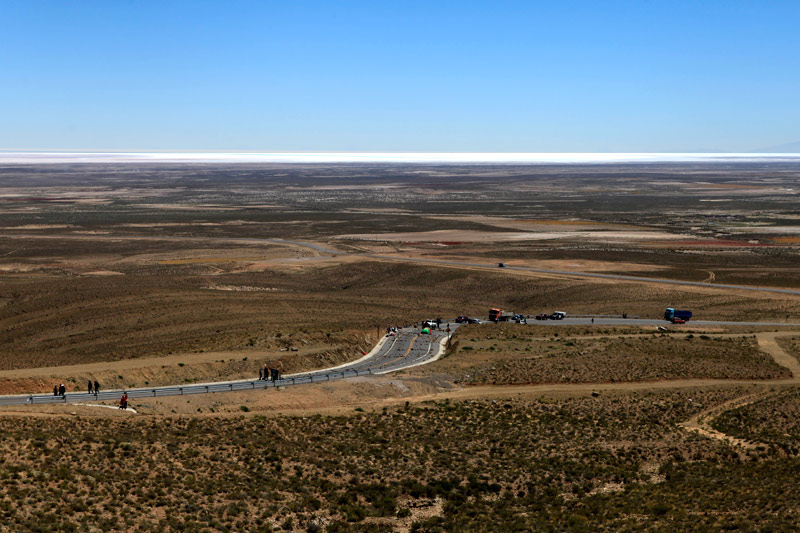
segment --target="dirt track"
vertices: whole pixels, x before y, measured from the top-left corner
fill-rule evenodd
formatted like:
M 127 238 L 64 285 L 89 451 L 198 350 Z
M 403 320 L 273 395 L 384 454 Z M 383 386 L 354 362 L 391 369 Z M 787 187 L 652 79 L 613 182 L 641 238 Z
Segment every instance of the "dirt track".
M 447 399 L 504 398 L 511 396 L 538 396 L 548 394 L 589 394 L 593 392 L 616 391 L 641 391 L 683 388 L 702 388 L 727 385 L 742 385 L 755 387 L 755 392 L 735 399 L 701 413 L 681 425 L 688 430 L 693 431 L 705 436 L 748 448 L 755 448 L 754 444 L 731 437 L 712 428 L 709 424 L 714 417 L 730 409 L 745 406 L 764 397 L 770 387 L 800 384 L 800 360 L 783 349 L 775 340 L 779 337 L 796 335 L 796 332 L 768 332 L 756 334 L 760 349 L 772 356 L 778 364 L 787 368 L 792 372 L 792 378 L 783 380 L 752 380 L 690 379 L 627 383 L 569 384 L 546 384 L 511 386 L 507 385 L 473 386 L 452 391 L 430 394 L 414 398 L 415 401 L 434 401 Z

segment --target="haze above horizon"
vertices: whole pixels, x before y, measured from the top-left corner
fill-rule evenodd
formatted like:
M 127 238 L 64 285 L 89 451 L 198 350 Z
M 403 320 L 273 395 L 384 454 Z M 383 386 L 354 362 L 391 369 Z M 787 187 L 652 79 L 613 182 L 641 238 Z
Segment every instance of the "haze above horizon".
M 36 0 L 4 4 L 0 62 L 0 149 L 99 152 L 181 151 L 359 153 L 624 153 L 800 152 L 800 31 L 800 3 L 788 0 L 765 3 L 714 0 L 700 3 L 608 2 L 364 2 L 140 2 L 70 3 Z
M 418 163 L 441 164 L 589 164 L 616 163 L 674 163 L 691 162 L 702 163 L 725 162 L 800 162 L 800 153 L 507 153 L 382 152 L 286 152 L 264 153 L 180 152 L 0 152 L 0 164 L 109 163 L 206 163 L 210 164 L 239 163 L 384 163 L 413 164 Z

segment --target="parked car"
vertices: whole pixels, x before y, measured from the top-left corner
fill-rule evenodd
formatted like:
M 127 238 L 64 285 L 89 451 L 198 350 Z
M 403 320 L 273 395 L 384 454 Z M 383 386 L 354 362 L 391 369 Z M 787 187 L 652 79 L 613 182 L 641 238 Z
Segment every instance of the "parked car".
M 543 313 L 541 314 L 536 315 L 536 320 L 548 320 L 550 317 L 551 316 L 545 313 Z
M 456 323 L 466 323 L 469 321 L 469 317 L 468 317 L 464 315 L 459 315 L 455 320 Z
M 565 318 L 566 317 L 566 313 L 562 311 L 555 311 L 550 315 L 550 319 L 555 320 L 561 320 Z
M 474 318 L 468 318 L 467 321 L 468 324 L 482 324 L 482 322 L 480 319 Z
M 499 268 L 504 268 L 505 266 L 506 265 L 502 262 L 501 262 L 497 264 Z
M 683 318 L 675 317 L 670 321 L 674 324 L 684 324 L 687 322 Z

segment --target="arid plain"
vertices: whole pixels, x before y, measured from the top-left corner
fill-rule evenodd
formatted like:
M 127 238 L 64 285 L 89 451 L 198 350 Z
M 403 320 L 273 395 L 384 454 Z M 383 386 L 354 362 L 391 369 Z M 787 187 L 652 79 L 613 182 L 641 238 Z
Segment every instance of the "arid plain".
M 800 294 L 734 289 L 724 285 L 800 290 L 800 167 L 789 163 L 574 165 L 158 165 L 154 164 L 23 165 L 0 168 L 0 393 L 48 392 L 63 381 L 72 392 L 94 379 L 113 389 L 252 377 L 264 363 L 291 372 L 328 367 L 359 358 L 390 326 L 467 315 L 484 319 L 492 306 L 527 315 L 563 310 L 570 315 L 611 315 L 659 319 L 668 305 L 693 311 L 695 319 L 766 323 L 770 326 L 631 325 L 476 324 L 459 327 L 442 360 L 402 372 L 293 388 L 136 401 L 131 412 L 72 404 L 2 408 L 0 524 L 5 528 L 82 530 L 257 530 L 354 531 L 790 529 L 800 522 L 800 500 L 793 488 L 800 470 L 800 429 L 795 419 L 800 399 Z M 643 280 L 584 277 L 588 273 L 651 278 Z M 671 285 L 658 280 L 689 280 L 697 285 Z

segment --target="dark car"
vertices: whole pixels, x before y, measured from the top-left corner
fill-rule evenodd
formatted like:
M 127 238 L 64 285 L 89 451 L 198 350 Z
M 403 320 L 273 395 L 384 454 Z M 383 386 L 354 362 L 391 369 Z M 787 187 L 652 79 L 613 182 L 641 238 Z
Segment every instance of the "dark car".
M 469 321 L 469 317 L 468 317 L 464 315 L 460 315 L 462 316 L 458 316 L 455 320 L 456 323 L 466 323 Z
M 467 321 L 468 324 L 480 324 L 483 322 L 479 319 L 475 318 L 468 318 Z
M 551 316 L 545 313 L 543 313 L 541 314 L 536 315 L 536 320 L 548 320 L 550 317 Z

